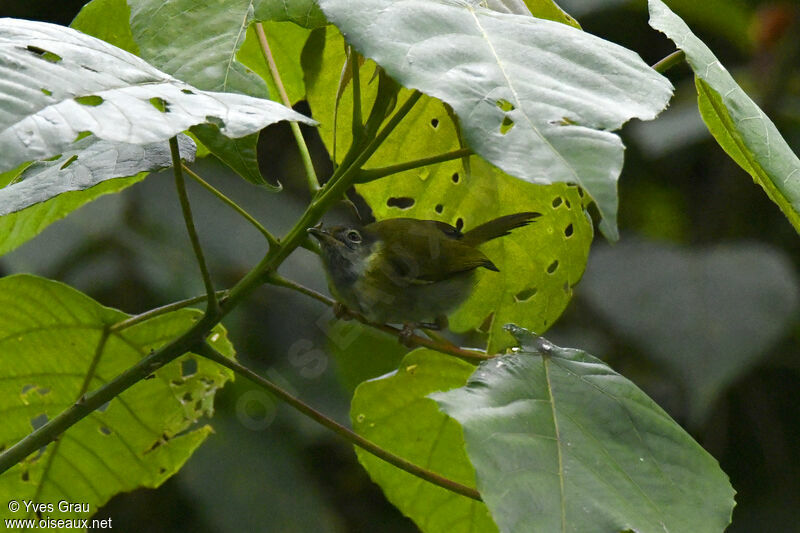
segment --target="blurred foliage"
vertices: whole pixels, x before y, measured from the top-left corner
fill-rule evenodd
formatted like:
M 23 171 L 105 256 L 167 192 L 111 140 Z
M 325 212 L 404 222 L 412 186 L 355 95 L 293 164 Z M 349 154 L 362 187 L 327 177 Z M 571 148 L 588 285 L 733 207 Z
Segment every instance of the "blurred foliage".
M 154 531 L 240 531 L 249 526 L 264 531 L 373 531 L 378 523 L 385 532 L 415 531 L 415 526 L 390 505 L 361 469 L 350 446 L 240 382 L 218 393 L 215 417 L 208 422 L 218 430 L 175 477 L 155 491 L 141 490 L 115 497 L 96 517 L 113 517 L 116 528 Z M 661 248 L 667 240 L 677 262 L 687 269 L 694 256 L 712 253 L 716 245 L 763 248 L 794 273 L 800 263 L 799 237 L 782 213 L 722 150 L 702 126 L 690 69 L 684 65 L 667 73 L 677 90 L 670 109 L 657 121 L 628 125 L 622 133 L 627 148 L 620 189 L 619 224 L 623 243 L 647 239 L 643 246 Z M 120 194 L 102 198 L 48 228 L 36 240 L 1 258 L 0 274 L 27 271 L 63 281 L 107 305 L 132 313 L 202 292 L 169 175 L 156 175 Z M 738 493 L 731 532 L 794 532 L 800 520 L 800 399 L 800 320 L 769 304 L 762 320 L 786 325 L 752 356 L 748 369 L 726 380 L 708 401 L 702 421 L 690 426 L 694 437 L 719 461 Z M 681 304 L 647 327 L 675 337 L 669 351 L 639 342 L 643 324 L 616 322 L 604 309 L 618 306 L 626 316 L 646 315 L 650 310 L 638 300 L 597 285 L 614 274 L 617 285 L 652 268 L 654 259 L 637 266 L 621 260 L 622 249 L 594 242 L 585 280 L 575 287 L 576 297 L 550 333 L 557 344 L 582 348 L 599 356 L 636 384 L 686 426 L 690 419 L 686 390 L 677 361 L 690 361 L 697 348 L 676 330 Z M 674 0 L 668 3 L 716 53 L 752 98 L 768 113 L 795 152 L 800 151 L 800 76 L 798 72 L 800 7 L 792 1 L 741 0 L 719 3 L 718 10 Z M 225 321 L 242 361 L 345 423 L 347 417 L 353 369 L 337 372 L 337 363 L 328 355 L 330 311 L 313 301 L 281 289 L 266 287 Z M 260 167 L 286 186 L 280 196 L 271 195 L 232 176 L 213 160 L 203 161 L 197 169 L 280 236 L 307 202 L 302 167 L 286 124 L 262 131 L 259 147 Z M 265 246 L 261 236 L 201 189 L 188 184 L 199 232 L 217 285 L 229 286 L 262 256 Z M 674 51 L 672 43 L 648 26 L 645 3 L 617 0 L 559 2 L 589 32 L 635 50 L 650 64 Z M 69 23 L 84 1 L 5 0 L 0 15 Z M 295 280 L 324 291 L 324 277 L 316 259 L 301 249 L 281 268 Z M 766 272 L 752 273 L 752 282 L 739 277 L 717 276 L 720 292 L 745 299 L 748 286 L 758 286 Z M 317 135 L 304 128 L 312 138 L 312 153 L 323 176 L 329 162 Z M 710 290 L 703 295 L 709 309 L 726 303 Z M 378 363 L 358 379 L 384 374 L 386 368 Z M 678 279 L 670 286 L 647 288 L 670 293 Z M 345 209 L 331 217 L 351 216 Z M 351 377 L 343 387 L 339 374 Z M 278 309 L 267 314 L 266 303 Z

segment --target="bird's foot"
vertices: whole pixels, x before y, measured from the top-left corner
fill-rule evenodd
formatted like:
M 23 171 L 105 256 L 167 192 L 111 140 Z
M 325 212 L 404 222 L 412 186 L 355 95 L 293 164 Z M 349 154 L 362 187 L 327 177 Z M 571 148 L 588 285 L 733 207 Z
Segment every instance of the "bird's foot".
M 398 336 L 398 341 L 403 345 L 410 348 L 414 346 L 414 344 L 411 339 L 414 335 L 414 332 L 417 326 L 416 324 L 412 323 L 405 323 L 403 327 Z
M 334 315 L 337 319 L 346 321 L 351 320 L 355 318 L 355 314 L 351 311 L 343 304 L 339 302 L 335 302 L 333 305 L 333 311 Z

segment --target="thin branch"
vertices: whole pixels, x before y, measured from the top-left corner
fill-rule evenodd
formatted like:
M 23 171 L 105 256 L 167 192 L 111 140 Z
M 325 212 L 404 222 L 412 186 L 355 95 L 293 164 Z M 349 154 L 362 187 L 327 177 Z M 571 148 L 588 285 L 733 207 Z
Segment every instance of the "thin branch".
M 685 52 L 682 50 L 677 50 L 659 61 L 652 66 L 653 69 L 662 74 L 669 70 L 673 67 L 685 60 Z
M 267 63 L 272 79 L 278 90 L 282 103 L 289 108 L 293 108 L 282 81 L 261 22 L 256 22 L 255 27 L 262 53 Z M 312 159 L 298 123 L 293 121 L 289 123 L 299 151 L 303 163 L 309 189 L 313 197 L 320 189 L 319 182 L 314 168 Z
M 216 296 L 204 256 L 194 224 L 190 205 L 186 191 L 184 179 L 182 171 L 182 166 L 178 143 L 176 137 L 172 137 L 169 142 L 171 150 L 172 160 L 176 187 L 178 194 L 184 219 L 194 252 L 201 272 L 207 295 L 207 313 L 215 312 L 218 308 L 218 303 Z
M 357 183 L 367 183 L 384 177 L 390 175 L 417 168 L 442 162 L 458 159 L 472 155 L 473 151 L 469 148 L 463 148 L 433 156 L 427 157 L 379 168 L 369 169 L 360 171 Z
M 244 218 L 260 232 L 266 239 L 271 246 L 278 244 L 278 240 L 251 215 L 240 206 L 193 171 L 183 163 L 182 168 L 189 176 L 219 199 L 224 203 L 233 209 Z
M 440 487 L 478 501 L 482 501 L 478 491 L 423 468 L 401 457 L 395 455 L 350 429 L 326 416 L 312 407 L 293 396 L 285 390 L 232 359 L 227 358 L 207 344 L 197 349 L 198 354 L 230 369 L 269 391 L 278 398 L 305 415 L 357 446 L 394 466 Z
M 158 316 L 190 306 L 207 300 L 208 296 L 206 294 L 175 302 L 159 307 L 155 308 L 116 323 L 109 327 L 109 332 L 117 332 Z M 227 296 L 229 290 L 221 290 L 216 292 L 218 301 L 223 301 Z
M 443 353 L 470 360 L 484 360 L 493 358 L 494 356 L 480 351 L 462 348 L 443 338 L 439 339 L 430 339 L 415 334 L 408 337 L 408 343 L 414 346 L 422 346 Z M 336 301 L 312 289 L 273 273 L 267 279 L 268 283 L 290 289 L 306 295 L 328 306 L 333 306 Z M 402 330 L 386 324 L 381 324 L 369 321 L 364 316 L 351 311 L 353 318 L 365 325 L 397 337 L 401 334 Z

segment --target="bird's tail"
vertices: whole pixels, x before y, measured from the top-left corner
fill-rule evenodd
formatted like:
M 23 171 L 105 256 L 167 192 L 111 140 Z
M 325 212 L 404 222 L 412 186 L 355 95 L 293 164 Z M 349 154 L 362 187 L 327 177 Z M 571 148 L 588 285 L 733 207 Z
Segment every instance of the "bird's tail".
M 496 218 L 478 226 L 464 233 L 460 240 L 466 244 L 477 246 L 490 240 L 509 234 L 511 230 L 527 225 L 542 214 L 534 212 L 521 212 Z

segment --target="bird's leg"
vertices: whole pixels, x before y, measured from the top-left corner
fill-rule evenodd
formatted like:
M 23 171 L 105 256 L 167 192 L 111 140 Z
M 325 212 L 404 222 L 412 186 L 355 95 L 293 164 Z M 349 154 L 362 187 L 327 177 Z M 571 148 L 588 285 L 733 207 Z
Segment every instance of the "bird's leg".
M 410 348 L 415 345 L 410 341 L 414 334 L 417 324 L 413 323 L 404 323 L 404 325 L 398 336 L 398 341 L 405 346 Z
M 343 304 L 339 302 L 335 302 L 333 305 L 333 311 L 334 315 L 337 319 L 346 321 L 351 320 L 355 318 L 355 314 L 351 311 Z

